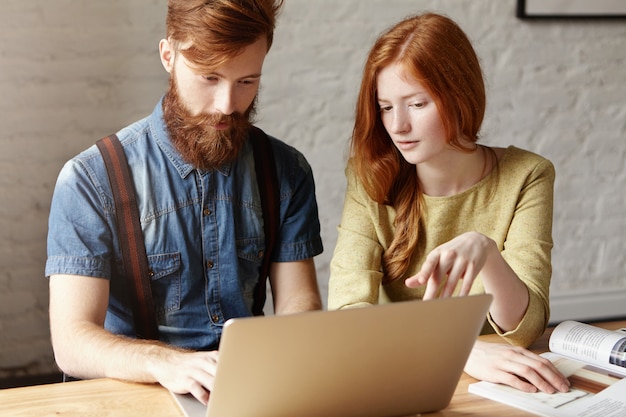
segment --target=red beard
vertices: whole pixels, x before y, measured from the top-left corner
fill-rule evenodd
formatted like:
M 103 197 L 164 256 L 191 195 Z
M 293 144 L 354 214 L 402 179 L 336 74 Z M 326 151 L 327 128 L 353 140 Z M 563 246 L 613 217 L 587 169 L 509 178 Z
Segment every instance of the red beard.
M 185 161 L 191 164 L 197 169 L 210 170 L 217 168 L 235 159 L 246 141 L 251 124 L 251 117 L 255 112 L 256 98 L 244 114 L 236 113 L 229 115 L 201 113 L 197 115 L 191 114 L 182 102 L 179 96 L 174 74 L 171 74 L 169 88 L 163 100 L 164 119 L 173 144 Z M 213 127 L 219 124 L 228 124 L 228 128 L 224 130 L 218 130 Z

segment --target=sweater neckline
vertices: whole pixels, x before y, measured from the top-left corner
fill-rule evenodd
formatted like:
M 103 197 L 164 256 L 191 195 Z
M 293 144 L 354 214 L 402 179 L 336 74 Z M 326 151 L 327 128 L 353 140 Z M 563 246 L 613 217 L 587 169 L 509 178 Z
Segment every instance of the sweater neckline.
M 494 167 L 491 172 L 475 184 L 460 193 L 448 196 L 431 196 L 423 194 L 425 201 L 435 203 L 450 201 L 463 198 L 483 188 L 483 186 L 489 182 L 493 181 L 496 177 L 498 171 L 498 167 Z M 498 161 L 498 166 L 502 166 L 506 161 L 515 147 L 509 144 Z

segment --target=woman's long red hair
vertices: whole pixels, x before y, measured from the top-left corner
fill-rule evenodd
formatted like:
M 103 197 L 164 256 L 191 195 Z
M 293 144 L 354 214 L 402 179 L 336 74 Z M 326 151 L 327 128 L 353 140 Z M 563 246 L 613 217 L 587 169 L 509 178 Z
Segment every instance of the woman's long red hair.
M 355 122 L 351 144 L 351 153 L 353 166 L 367 193 L 376 203 L 394 206 L 396 213 L 394 238 L 383 256 L 384 281 L 388 282 L 402 277 L 407 269 L 417 245 L 424 211 L 423 198 L 419 188 L 415 166 L 406 162 L 391 140 L 382 123 L 378 106 L 376 86 L 377 76 L 382 69 L 392 64 L 399 63 L 408 75 L 419 81 L 429 92 L 437 106 L 449 143 L 460 150 L 470 151 L 459 142 L 460 138 L 476 142 L 485 111 L 485 88 L 478 58 L 467 36 L 453 20 L 441 15 L 428 13 L 410 17 L 400 22 L 381 35 L 372 47 L 366 62 L 356 108 Z

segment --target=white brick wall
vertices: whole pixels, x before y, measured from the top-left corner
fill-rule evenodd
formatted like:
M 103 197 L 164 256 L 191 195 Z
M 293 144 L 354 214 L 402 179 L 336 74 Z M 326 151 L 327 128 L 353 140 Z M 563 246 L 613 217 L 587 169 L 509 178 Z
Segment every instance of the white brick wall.
M 488 87 L 488 111 L 483 131 L 484 143 L 500 145 L 512 144 L 543 154 L 554 162 L 557 170 L 553 293 L 556 317 L 626 314 L 626 215 L 626 21 L 520 21 L 514 17 L 515 0 L 288 0 L 277 30 L 275 44 L 265 63 L 258 125 L 302 150 L 314 168 L 326 251 L 316 259 L 320 284 L 324 293 L 343 200 L 346 144 L 351 132 L 354 102 L 364 58 L 377 33 L 407 14 L 426 9 L 445 12 L 460 23 L 473 40 L 482 61 Z M 112 0 L 104 2 L 67 0 L 3 0 L 0 15 L 0 278 L 0 377 L 54 370 L 47 321 L 47 283 L 43 275 L 48 208 L 56 176 L 63 162 L 101 137 L 149 113 L 166 86 L 166 75 L 157 59 L 157 44 L 162 35 L 166 0 Z

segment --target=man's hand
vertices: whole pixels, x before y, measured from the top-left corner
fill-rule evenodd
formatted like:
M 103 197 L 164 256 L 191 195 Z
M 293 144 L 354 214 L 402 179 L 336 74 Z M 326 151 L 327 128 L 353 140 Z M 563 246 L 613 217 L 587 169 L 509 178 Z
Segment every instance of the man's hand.
M 158 382 L 167 389 L 175 393 L 182 394 L 189 393 L 193 395 L 197 400 L 206 405 L 208 402 L 210 392 L 213 388 L 214 381 L 217 365 L 219 355 L 218 351 L 201 352 L 175 351 L 174 350 L 155 355 L 148 362 L 148 366 L 149 372 L 153 374 Z

